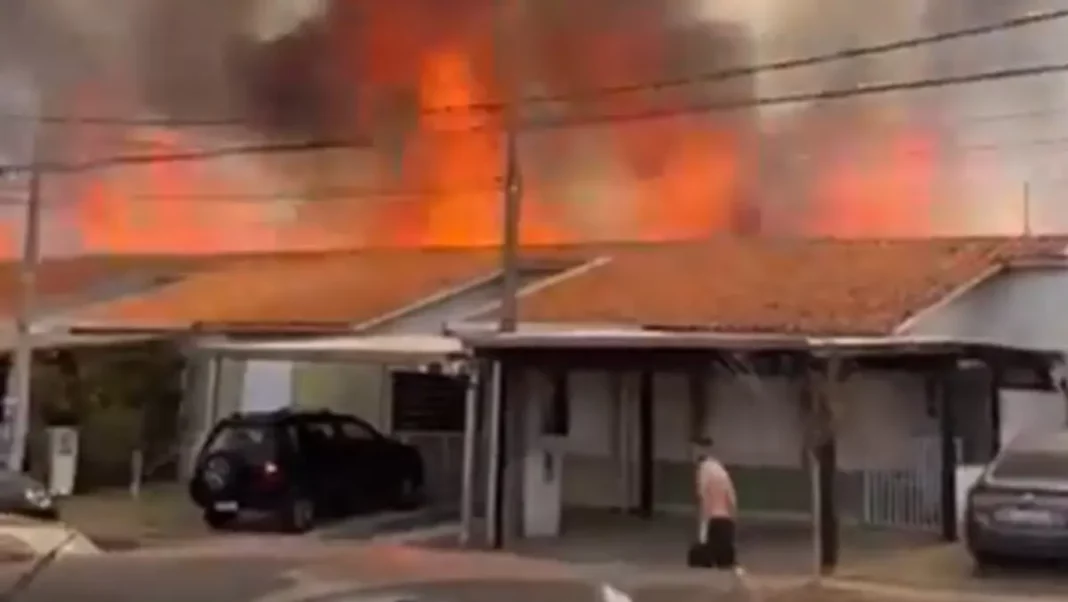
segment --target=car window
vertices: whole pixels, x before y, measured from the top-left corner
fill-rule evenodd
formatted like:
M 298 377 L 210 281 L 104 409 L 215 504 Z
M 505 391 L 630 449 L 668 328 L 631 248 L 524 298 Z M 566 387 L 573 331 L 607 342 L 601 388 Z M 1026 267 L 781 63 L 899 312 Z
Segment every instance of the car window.
M 301 432 L 302 448 L 312 454 L 323 453 L 327 453 L 331 449 L 336 440 L 336 436 L 335 427 L 328 421 L 315 419 L 313 420 L 302 421 L 299 425 Z
M 292 425 L 287 425 L 284 430 L 286 440 L 292 453 L 299 453 L 301 449 L 299 432 L 296 426 Z
M 368 426 L 355 420 L 343 420 L 341 423 L 341 431 L 344 437 L 349 440 L 362 440 L 360 441 L 373 440 L 375 437 L 375 432 Z
M 211 454 L 221 452 L 233 452 L 252 459 L 261 460 L 273 459 L 276 451 L 276 441 L 273 435 L 273 431 L 266 425 L 252 425 L 230 424 L 219 428 L 205 447 L 205 454 Z
M 1023 479 L 1068 480 L 1068 453 L 1060 453 L 1045 451 L 1020 451 L 1006 453 L 993 467 L 990 474 L 991 478 L 1008 480 Z
M 324 420 L 309 420 L 303 424 L 305 431 L 314 438 L 329 440 L 333 439 L 336 435 L 335 427 L 330 421 Z

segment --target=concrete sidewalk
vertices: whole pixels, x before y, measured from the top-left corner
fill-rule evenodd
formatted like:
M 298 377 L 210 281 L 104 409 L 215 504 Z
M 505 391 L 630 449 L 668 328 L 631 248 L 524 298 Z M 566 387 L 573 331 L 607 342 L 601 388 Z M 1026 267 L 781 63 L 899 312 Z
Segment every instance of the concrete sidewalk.
M 0 562 L 24 562 L 56 551 L 59 556 L 78 555 L 82 556 L 100 554 L 100 548 L 82 534 L 67 524 L 56 521 L 45 521 L 13 515 L 0 514 Z
M 104 549 L 120 549 L 207 537 L 211 533 L 202 522 L 199 510 L 189 501 L 184 487 L 168 484 L 145 488 L 138 499 L 134 499 L 125 489 L 112 489 L 72 496 L 61 500 L 59 504 L 62 519 Z

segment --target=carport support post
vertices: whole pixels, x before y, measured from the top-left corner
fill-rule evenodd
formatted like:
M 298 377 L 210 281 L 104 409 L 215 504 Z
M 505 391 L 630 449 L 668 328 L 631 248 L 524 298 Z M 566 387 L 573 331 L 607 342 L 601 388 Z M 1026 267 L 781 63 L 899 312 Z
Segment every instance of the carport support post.
M 460 542 L 461 546 L 469 546 L 472 539 L 474 515 L 475 462 L 479 397 L 481 388 L 480 372 L 481 362 L 472 362 L 465 402 L 461 502 L 461 523 Z
M 817 483 L 819 499 L 818 516 L 820 548 L 819 565 L 821 574 L 832 574 L 838 563 L 840 547 L 835 483 L 837 470 L 837 450 L 833 434 L 815 448 L 817 471 Z
M 488 418 L 489 436 L 488 454 L 486 527 L 487 545 L 493 549 L 503 548 L 504 538 L 504 487 L 505 465 L 503 453 L 506 448 L 504 439 L 506 382 L 505 369 L 502 360 L 497 360 L 492 363 L 490 410 Z
M 643 518 L 651 518 L 653 514 L 654 498 L 654 456 L 655 452 L 653 399 L 654 395 L 654 374 L 650 371 L 643 371 L 640 376 L 638 407 L 639 455 L 638 476 L 639 484 L 638 515 Z
M 832 573 L 837 566 L 839 555 L 839 535 L 835 485 L 837 469 L 837 453 L 834 428 L 834 410 L 840 403 L 841 357 L 832 356 L 822 365 L 809 367 L 810 450 L 809 457 L 811 478 L 813 515 L 814 571 L 817 577 Z
M 1002 382 L 1001 368 L 996 362 L 990 361 L 988 365 L 990 372 L 989 415 L 990 431 L 990 460 L 994 458 L 1000 453 L 1002 444 L 1001 437 L 1001 388 Z
M 941 470 L 940 478 L 941 490 L 942 538 L 950 542 L 958 540 L 958 523 L 956 493 L 957 487 L 956 471 L 957 467 L 956 424 L 957 420 L 953 398 L 949 393 L 945 377 L 941 375 L 935 381 L 934 393 L 937 397 L 940 418 Z

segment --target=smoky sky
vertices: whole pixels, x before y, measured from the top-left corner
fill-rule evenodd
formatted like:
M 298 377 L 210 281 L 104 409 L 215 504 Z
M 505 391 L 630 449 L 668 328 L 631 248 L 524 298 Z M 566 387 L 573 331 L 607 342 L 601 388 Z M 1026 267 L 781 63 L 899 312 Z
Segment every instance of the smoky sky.
M 0 77 L 8 88 L 33 88 L 29 93 L 0 96 L 11 112 L 25 111 L 26 98 L 46 98 L 52 113 L 86 110 L 70 104 L 87 85 L 93 90 L 94 112 L 168 116 L 177 119 L 235 118 L 262 135 L 294 137 L 328 133 L 360 103 L 377 102 L 385 108 L 369 114 L 410 120 L 416 73 L 407 82 L 372 91 L 360 72 L 339 72 L 336 43 L 330 37 L 331 19 L 366 20 L 377 4 L 366 0 L 117 0 L 94 2 L 83 0 L 0 0 Z M 581 0 L 530 0 L 521 4 L 513 40 L 513 66 L 524 92 L 541 93 L 677 77 L 753 61 L 764 62 L 958 28 L 1066 5 L 1054 0 L 898 0 L 889 3 L 851 0 Z M 805 169 L 796 159 L 818 153 L 818 141 L 799 133 L 813 120 L 841 119 L 859 145 L 866 136 L 868 113 L 895 116 L 937 133 L 943 148 L 939 197 L 944 197 L 947 232 L 998 231 L 1013 228 L 1016 196 L 1025 181 L 1031 186 L 1036 217 L 1058 230 L 1068 229 L 1068 212 L 1058 202 L 1065 145 L 1028 146 L 1032 140 L 1068 137 L 1065 78 L 1052 75 L 851 101 L 759 109 L 745 116 L 766 149 L 756 199 L 788 230 L 794 214 L 805 210 L 805 200 L 791 198 L 792 185 L 776 187 L 766 183 Z M 1068 53 L 1068 25 L 1060 22 L 952 43 L 788 72 L 759 75 L 746 85 L 697 85 L 646 96 L 642 101 L 653 107 L 690 103 L 704 99 L 831 89 L 865 83 L 945 76 L 1062 60 Z M 652 38 L 649 46 L 660 49 L 657 60 L 623 59 L 606 75 L 579 68 L 584 41 L 610 29 L 616 35 Z M 394 0 L 414 6 L 438 25 L 426 35 L 445 37 L 473 19 L 493 24 L 490 0 Z M 0 129 L 0 145 L 10 155 L 21 130 L 7 121 Z M 1015 119 L 1000 116 L 1045 110 L 1044 114 Z M 985 153 L 973 149 L 990 145 L 1005 147 Z

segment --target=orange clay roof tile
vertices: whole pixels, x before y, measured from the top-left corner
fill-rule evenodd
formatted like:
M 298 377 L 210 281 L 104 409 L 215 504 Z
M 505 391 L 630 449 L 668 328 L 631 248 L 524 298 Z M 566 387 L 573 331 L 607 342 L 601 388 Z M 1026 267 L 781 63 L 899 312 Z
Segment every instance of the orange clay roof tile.
M 1065 239 L 960 238 L 883 241 L 787 240 L 722 238 L 686 243 L 603 245 L 544 250 L 546 256 L 574 259 L 611 258 L 607 263 L 561 280 L 524 297 L 520 304 L 521 319 L 539 322 L 685 327 L 740 332 L 782 332 L 820 334 L 881 334 L 891 332 L 899 323 L 1005 262 L 1014 258 L 1060 255 L 1068 243 Z M 494 273 L 500 260 L 494 249 L 473 250 L 374 250 L 310 255 L 249 258 L 227 262 L 148 293 L 91 308 L 77 318 L 87 324 L 184 329 L 198 324 L 281 326 L 292 324 L 352 325 L 373 319 Z

